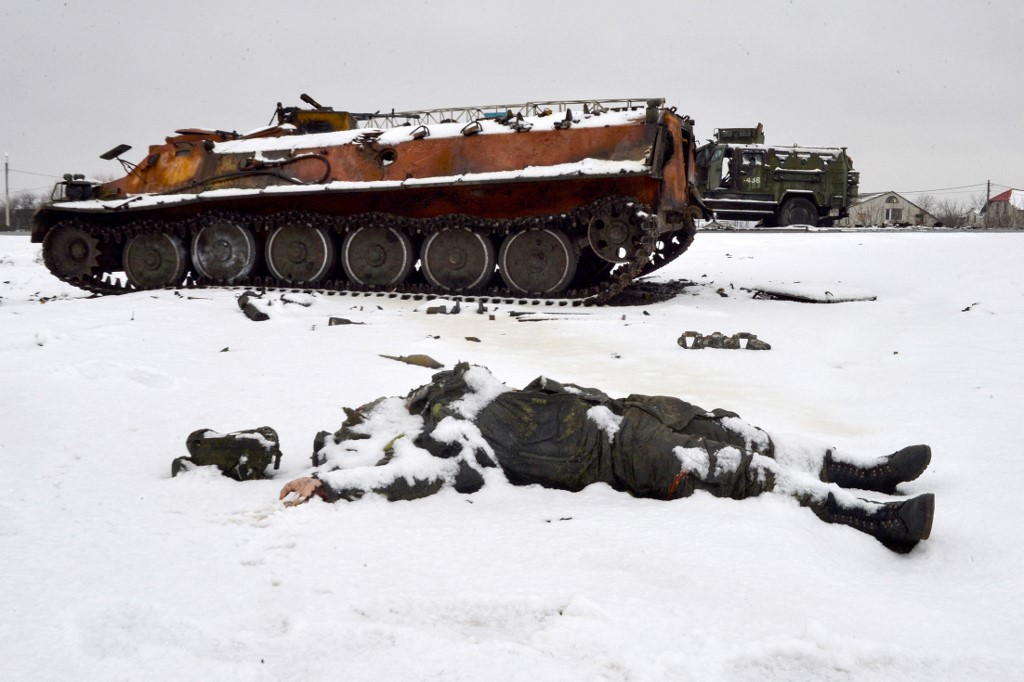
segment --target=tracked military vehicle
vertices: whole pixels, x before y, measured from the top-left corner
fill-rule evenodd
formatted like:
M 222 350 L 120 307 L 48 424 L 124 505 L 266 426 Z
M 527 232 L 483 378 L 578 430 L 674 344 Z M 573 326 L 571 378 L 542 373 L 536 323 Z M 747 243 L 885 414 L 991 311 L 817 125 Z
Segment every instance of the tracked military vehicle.
M 723 128 L 715 130 L 715 139 L 700 147 L 697 154 L 699 190 L 707 205 L 720 220 L 760 221 L 763 226 L 816 225 L 829 225 L 837 219 L 847 216 L 850 203 L 858 194 L 859 177 L 845 148 L 782 146 L 765 146 L 763 125 L 759 124 L 756 128 Z
M 692 121 L 657 99 L 564 101 L 370 114 L 334 111 L 303 94 L 307 108 L 278 106 L 271 126 L 247 134 L 196 128 L 179 129 L 136 164 L 122 158 L 131 147 L 120 145 L 101 157 L 122 162 L 127 175 L 109 183 L 68 174 L 34 218 L 32 241 L 42 242 L 45 265 L 58 278 L 100 295 L 179 286 L 257 286 L 339 291 L 562 299 L 585 304 L 604 303 L 637 277 L 675 259 L 690 246 L 702 208 L 695 189 L 696 169 Z

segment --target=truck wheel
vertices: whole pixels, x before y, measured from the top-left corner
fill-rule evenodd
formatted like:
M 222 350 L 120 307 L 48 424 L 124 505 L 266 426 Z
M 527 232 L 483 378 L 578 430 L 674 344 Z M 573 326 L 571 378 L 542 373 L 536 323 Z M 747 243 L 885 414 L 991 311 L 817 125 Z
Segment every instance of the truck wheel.
M 818 212 L 814 203 L 807 199 L 798 197 L 788 199 L 783 203 L 779 218 L 779 224 L 783 226 L 798 225 L 809 225 L 816 226 L 818 222 Z

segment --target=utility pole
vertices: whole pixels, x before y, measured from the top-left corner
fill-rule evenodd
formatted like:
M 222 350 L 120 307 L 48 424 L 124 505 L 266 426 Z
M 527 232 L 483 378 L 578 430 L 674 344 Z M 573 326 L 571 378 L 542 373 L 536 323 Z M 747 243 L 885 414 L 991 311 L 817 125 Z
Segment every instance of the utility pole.
M 10 230 L 10 207 L 9 184 L 9 155 L 5 153 L 4 173 L 5 179 L 5 228 Z
M 991 198 L 991 182 L 989 179 L 986 184 L 987 184 L 986 197 L 986 202 L 983 208 L 985 226 L 988 227 L 989 223 L 988 210 Z

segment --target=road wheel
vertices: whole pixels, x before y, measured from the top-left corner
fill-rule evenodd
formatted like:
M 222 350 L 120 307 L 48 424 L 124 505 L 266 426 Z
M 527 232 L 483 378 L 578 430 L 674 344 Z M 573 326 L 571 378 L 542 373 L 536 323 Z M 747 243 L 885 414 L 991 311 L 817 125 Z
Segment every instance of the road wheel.
M 300 224 L 291 224 L 275 228 L 268 239 L 265 250 L 267 265 L 274 277 L 289 283 L 315 283 L 325 276 L 334 264 L 335 250 L 329 234 L 326 229 Z
M 124 270 L 129 281 L 138 289 L 151 289 L 175 286 L 181 283 L 188 264 L 187 252 L 182 242 L 178 237 L 166 234 L 142 234 L 131 237 L 124 249 L 122 260 Z
M 487 236 L 465 228 L 448 228 L 432 234 L 424 241 L 420 251 L 421 267 L 425 277 L 433 286 L 452 291 L 471 291 L 486 285 L 493 274 L 496 262 L 496 256 L 493 244 Z
M 356 284 L 367 286 L 391 286 L 399 284 L 409 275 L 414 263 L 412 244 L 408 236 L 394 228 L 379 226 L 360 227 L 348 233 L 344 241 L 341 251 L 342 265 L 349 279 Z
M 258 251 L 255 238 L 249 229 L 243 225 L 228 219 L 218 219 L 205 224 L 196 234 L 191 249 L 192 261 L 196 271 L 202 277 L 230 284 L 246 277 L 255 269 Z
M 500 274 L 506 285 L 512 290 L 523 294 L 546 295 L 555 294 L 564 290 L 572 280 L 578 263 L 578 255 L 567 236 L 561 230 L 532 228 L 511 235 L 503 242 L 498 258 Z

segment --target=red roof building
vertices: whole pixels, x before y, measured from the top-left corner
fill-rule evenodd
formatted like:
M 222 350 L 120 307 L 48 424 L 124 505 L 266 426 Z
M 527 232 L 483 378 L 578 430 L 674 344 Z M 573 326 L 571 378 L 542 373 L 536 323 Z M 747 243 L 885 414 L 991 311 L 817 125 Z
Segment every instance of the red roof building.
M 1024 190 L 1014 189 L 1009 189 L 990 198 L 984 209 L 986 227 L 1009 228 L 1024 228 Z

